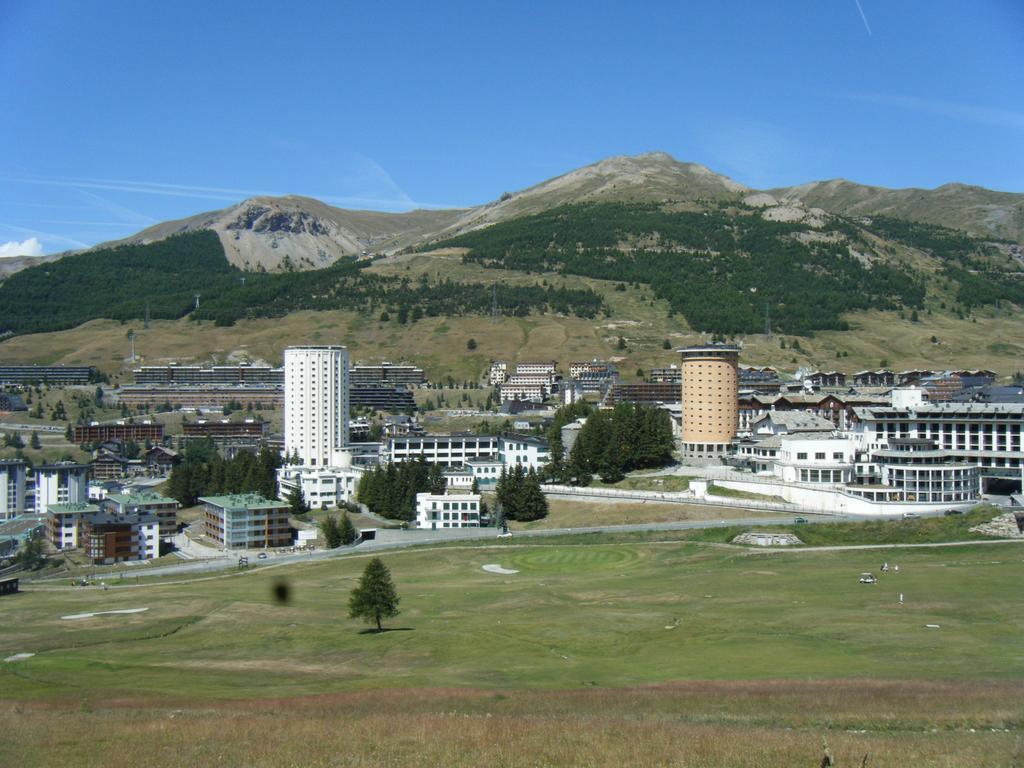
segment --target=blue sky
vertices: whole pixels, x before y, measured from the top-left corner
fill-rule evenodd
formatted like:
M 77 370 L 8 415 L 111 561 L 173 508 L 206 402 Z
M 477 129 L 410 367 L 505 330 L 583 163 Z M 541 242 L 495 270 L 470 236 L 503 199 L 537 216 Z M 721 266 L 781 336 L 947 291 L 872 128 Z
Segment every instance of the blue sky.
M 0 22 L 0 254 L 65 250 L 125 236 L 153 223 L 218 208 L 254 194 L 306 194 L 343 207 L 389 210 L 477 204 L 611 155 L 659 150 L 705 165 L 751 186 L 768 187 L 834 177 L 893 187 L 933 187 L 953 180 L 1024 193 L 1024 3 L 1016 1 L 812 0 L 801 2 L 480 2 L 188 2 L 1 0 Z

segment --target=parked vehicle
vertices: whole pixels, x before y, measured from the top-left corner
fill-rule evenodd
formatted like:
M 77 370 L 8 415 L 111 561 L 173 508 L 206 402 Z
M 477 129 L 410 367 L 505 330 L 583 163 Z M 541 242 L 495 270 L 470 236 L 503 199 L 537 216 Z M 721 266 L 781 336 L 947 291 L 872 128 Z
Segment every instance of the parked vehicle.
M 863 584 L 874 584 L 878 581 L 876 577 L 871 573 L 866 572 L 861 574 L 859 578 L 859 582 Z

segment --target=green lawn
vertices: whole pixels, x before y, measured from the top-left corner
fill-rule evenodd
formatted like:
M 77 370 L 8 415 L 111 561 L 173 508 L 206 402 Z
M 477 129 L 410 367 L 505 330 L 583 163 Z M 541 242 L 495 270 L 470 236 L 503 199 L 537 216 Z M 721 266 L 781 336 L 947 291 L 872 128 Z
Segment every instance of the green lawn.
M 1011 765 L 1022 739 L 1024 656 L 1018 650 L 1024 625 L 1021 547 L 1014 544 L 886 552 L 901 568 L 870 587 L 856 582 L 859 572 L 877 568 L 877 552 L 769 553 L 688 543 L 583 544 L 590 536 L 562 543 L 425 549 L 384 555 L 402 598 L 402 613 L 380 635 L 345 617 L 348 594 L 368 560 L 362 556 L 172 584 L 116 589 L 38 590 L 4 598 L 0 658 L 31 651 L 33 658 L 0 664 L 0 764 L 27 767 L 70 763 L 110 767 L 224 765 L 606 766 L 641 765 L 774 767 L 819 764 L 824 739 L 840 765 L 903 766 L 948 766 Z M 67 621 L 61 615 L 143 607 L 148 611 Z M 290 587 L 291 600 L 282 606 L 271 595 L 281 581 Z M 489 562 L 520 571 L 512 576 L 483 572 Z
M 66 694 L 68 685 L 95 692 L 143 692 L 212 697 L 287 695 L 380 686 L 576 687 L 582 685 L 617 686 L 688 679 L 891 677 L 996 678 L 1024 674 L 1024 657 L 1008 652 L 1024 628 L 1024 605 L 1020 603 L 1021 550 L 1015 545 L 900 553 L 901 574 L 871 588 L 857 584 L 857 573 L 877 567 L 875 553 L 767 554 L 717 550 L 689 544 L 529 546 L 430 550 L 386 555 L 403 598 L 403 613 L 390 626 L 404 630 L 369 636 L 344 616 L 347 595 L 366 561 L 360 557 L 192 583 L 109 590 L 32 591 L 4 601 L 6 629 L 0 638 L 0 653 L 35 652 L 36 658 L 0 667 L 0 687 L 8 697 L 35 698 Z M 61 614 L 147 606 L 145 613 L 63 622 Z M 272 586 L 281 578 L 289 581 L 294 600 L 284 607 L 271 600 Z M 480 570 L 489 561 L 521 571 L 516 576 L 496 576 Z M 896 604 L 899 591 L 907 594 L 907 605 Z M 943 625 L 940 631 L 924 629 L 929 622 Z

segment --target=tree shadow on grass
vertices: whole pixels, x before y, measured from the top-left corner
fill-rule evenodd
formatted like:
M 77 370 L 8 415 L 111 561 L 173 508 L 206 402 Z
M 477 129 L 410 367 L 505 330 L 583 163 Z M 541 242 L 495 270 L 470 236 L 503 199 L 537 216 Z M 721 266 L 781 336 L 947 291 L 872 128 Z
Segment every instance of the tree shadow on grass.
M 414 631 L 414 627 L 385 627 L 380 630 L 372 627 L 360 630 L 358 634 L 364 635 L 371 634 L 381 634 L 391 632 L 399 632 Z

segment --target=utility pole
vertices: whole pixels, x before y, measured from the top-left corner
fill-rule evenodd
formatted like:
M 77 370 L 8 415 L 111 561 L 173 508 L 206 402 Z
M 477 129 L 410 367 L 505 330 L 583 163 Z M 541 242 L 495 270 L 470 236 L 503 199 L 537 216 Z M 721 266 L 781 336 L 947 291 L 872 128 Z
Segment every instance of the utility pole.
M 148 300 L 145 306 L 144 329 L 149 329 L 150 325 L 150 304 Z
M 771 323 L 770 319 L 769 308 L 769 304 L 767 300 L 765 303 L 765 334 L 768 339 L 771 339 L 772 335 Z
M 135 334 L 134 330 L 129 330 L 127 335 L 130 342 L 131 348 L 131 362 L 134 363 L 136 359 L 134 340 L 135 342 Z
M 491 310 L 492 322 L 497 323 L 498 319 L 498 308 L 496 294 L 496 284 L 492 284 L 492 305 Z
M 200 301 L 200 295 L 201 294 L 197 293 L 193 295 L 195 300 L 194 308 L 196 311 L 199 307 Z

